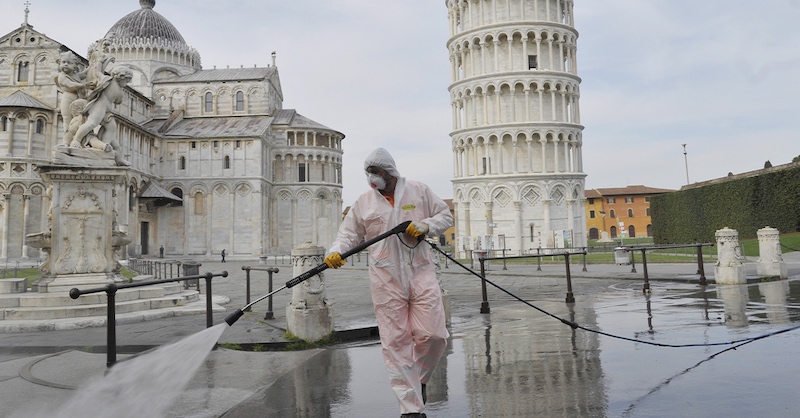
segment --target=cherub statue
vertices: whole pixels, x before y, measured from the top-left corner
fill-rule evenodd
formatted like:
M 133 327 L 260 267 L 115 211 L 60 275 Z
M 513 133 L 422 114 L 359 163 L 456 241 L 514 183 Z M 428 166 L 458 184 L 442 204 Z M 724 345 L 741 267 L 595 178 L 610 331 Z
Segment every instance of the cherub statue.
M 84 110 L 85 120 L 80 125 L 71 139 L 71 143 L 78 142 L 81 146 L 89 145 L 95 147 L 88 135 L 95 133 L 100 141 L 111 146 L 116 152 L 115 162 L 119 165 L 131 165 L 122 158 L 120 146 L 116 138 L 117 134 L 117 126 L 111 111 L 115 104 L 120 104 L 124 96 L 124 88 L 133 77 L 133 73 L 128 67 L 120 65 L 112 68 L 108 77 L 91 92 Z
M 55 83 L 63 93 L 59 107 L 65 124 L 69 123 L 71 117 L 70 106 L 75 100 L 85 98 L 88 89 L 94 88 L 93 83 L 88 82 L 86 72 L 77 56 L 71 50 L 60 54 L 57 60 L 59 71 L 58 75 L 54 79 Z M 64 145 L 69 145 L 69 142 L 65 138 Z

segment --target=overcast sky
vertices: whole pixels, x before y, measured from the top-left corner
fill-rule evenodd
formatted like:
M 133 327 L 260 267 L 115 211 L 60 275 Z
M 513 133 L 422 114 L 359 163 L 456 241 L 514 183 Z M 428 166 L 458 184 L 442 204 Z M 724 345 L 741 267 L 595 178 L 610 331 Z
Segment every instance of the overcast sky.
M 800 105 L 800 0 L 575 0 L 575 20 L 578 32 L 578 72 L 582 79 L 580 105 L 583 133 L 583 156 L 587 189 L 641 184 L 659 188 L 678 189 L 688 181 L 697 182 L 762 168 L 767 159 L 774 165 L 787 163 L 800 154 Z M 449 101 L 450 67 L 446 44 L 449 34 L 445 0 L 216 0 L 158 0 L 155 10 L 174 24 L 189 45 L 199 50 L 204 68 L 268 66 L 271 52 L 276 51 L 286 107 L 344 134 L 344 206 L 349 205 L 367 187 L 362 162 L 371 149 L 381 146 L 392 152 L 402 175 L 429 183 L 442 198 L 452 198 L 451 106 Z M 137 0 L 82 0 L 74 3 L 61 0 L 30 0 L 30 25 L 83 55 L 91 42 L 101 38 L 116 21 L 140 7 Z M 0 0 L 0 32 L 4 35 L 20 25 L 25 17 L 23 0 Z

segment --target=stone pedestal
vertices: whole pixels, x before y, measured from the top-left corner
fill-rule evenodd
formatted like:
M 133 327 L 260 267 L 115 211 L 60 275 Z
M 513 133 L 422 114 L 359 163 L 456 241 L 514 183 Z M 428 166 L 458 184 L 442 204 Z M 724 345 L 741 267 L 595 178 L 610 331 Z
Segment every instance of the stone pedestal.
M 4 279 L 0 279 L 0 294 L 4 294 L 25 293 L 27 290 L 26 279 L 22 278 L 8 278 Z
M 782 258 L 782 253 L 779 238 L 779 232 L 776 228 L 766 227 L 757 231 L 759 243 L 759 252 L 760 256 L 757 265 L 757 274 L 760 276 L 777 276 L 783 279 L 788 279 L 787 267 Z
M 106 167 L 40 166 L 37 170 L 47 184 L 51 205 L 48 217 L 48 231 L 27 235 L 26 242 L 31 246 L 42 249 L 47 255 L 40 269 L 43 277 L 37 284 L 39 292 L 57 292 L 68 291 L 73 287 L 97 287 L 124 279 L 119 273 L 121 266 L 116 255 L 116 250 L 130 242 L 129 238 L 117 229 L 115 205 L 116 189 L 124 182 L 125 168 Z
M 334 330 L 333 309 L 326 300 L 324 273 L 321 273 L 297 285 L 292 288 L 292 300 L 287 307 L 286 315 L 287 319 L 287 331 L 297 337 L 310 342 L 317 341 L 329 337 Z M 293 248 L 291 253 L 293 268 L 293 277 L 300 275 L 323 262 L 324 248 L 315 245 L 310 242 L 306 242 Z
M 716 231 L 716 239 L 718 255 L 718 260 L 715 266 L 715 279 L 717 284 L 742 284 L 746 283 L 746 277 L 744 267 L 741 261 L 741 254 L 738 237 L 738 231 L 726 227 Z

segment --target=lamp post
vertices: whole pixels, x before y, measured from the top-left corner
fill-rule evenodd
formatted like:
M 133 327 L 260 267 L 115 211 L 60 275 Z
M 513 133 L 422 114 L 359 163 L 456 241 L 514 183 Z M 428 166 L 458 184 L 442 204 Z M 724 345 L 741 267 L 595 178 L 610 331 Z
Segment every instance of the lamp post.
M 686 176 L 687 185 L 689 184 L 689 180 L 688 163 L 688 159 L 687 155 L 686 146 L 687 144 L 683 143 L 685 144 L 682 144 L 683 148 L 683 152 L 685 160 L 685 164 Z

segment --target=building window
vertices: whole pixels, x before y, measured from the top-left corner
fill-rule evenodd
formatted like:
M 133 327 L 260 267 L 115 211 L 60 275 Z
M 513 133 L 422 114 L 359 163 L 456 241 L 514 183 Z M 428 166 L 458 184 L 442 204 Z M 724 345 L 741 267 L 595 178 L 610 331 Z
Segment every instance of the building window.
M 224 169 L 229 169 L 230 167 L 230 156 L 227 156 L 227 154 L 224 158 Z
M 307 180 L 307 171 L 306 173 L 307 168 L 307 164 L 303 163 L 299 163 L 298 166 L 298 174 L 299 182 L 306 182 Z
M 241 140 L 236 140 L 235 143 L 235 148 L 239 149 L 240 147 L 241 149 Z
M 537 69 L 537 56 L 535 55 L 528 55 L 528 66 L 529 70 L 532 69 Z
M 136 99 L 132 97 L 130 100 L 130 112 L 129 112 L 131 117 L 134 115 L 136 102 L 135 100 Z
M 20 62 L 18 65 L 18 76 L 17 81 L 20 82 L 28 82 L 29 80 L 29 63 L 27 62 Z
M 626 197 L 625 200 L 626 203 L 632 203 L 634 202 L 634 198 L 632 197 Z
M 631 210 L 630 207 L 627 211 L 628 215 L 628 217 L 634 217 L 634 213 L 632 208 Z
M 179 169 L 181 170 L 185 170 L 186 168 L 186 158 L 187 157 L 181 156 L 179 160 Z
M 213 96 L 211 92 L 206 92 L 204 98 L 204 106 L 205 112 L 212 112 L 213 110 Z
M 8 118 L 5 116 L 4 116 L 0 118 L 0 130 L 5 131 L 9 130 L 8 129 Z
M 609 214 L 612 219 L 616 218 L 615 212 L 612 208 L 612 210 L 610 210 Z
M 491 168 L 491 162 L 490 158 L 486 157 L 482 157 L 482 170 L 481 174 L 487 174 L 490 172 Z
M 594 200 L 596 199 L 593 198 L 589 198 L 587 199 L 589 204 L 592 205 L 594 204 Z
M 611 238 L 617 238 L 617 228 L 616 226 L 612 226 L 610 229 L 610 234 Z
M 608 198 L 607 199 L 607 203 L 611 204 L 615 203 L 615 199 L 614 197 L 610 197 Z
M 44 130 L 44 122 L 42 119 L 38 119 L 36 120 L 35 129 L 35 133 L 40 134 L 42 134 Z
M 594 210 L 590 210 L 589 213 L 589 217 L 592 219 L 596 218 L 595 212 Z
M 191 143 L 191 147 L 192 149 L 196 149 L 196 141 L 192 141 Z
M 534 226 L 532 225 L 529 226 L 530 232 L 530 241 L 533 242 L 534 242 Z
M 238 91 L 236 94 L 235 99 L 235 110 L 238 111 L 243 111 L 244 109 L 244 95 L 242 91 Z
M 645 198 L 644 196 L 644 201 L 646 202 L 650 202 L 650 198 L 651 197 L 647 196 Z
M 182 199 L 183 199 L 183 193 L 182 189 L 176 187 L 172 189 L 169 192 L 176 196 Z M 172 203 L 173 208 L 174 207 L 178 207 L 183 206 L 183 204 L 182 200 L 180 201 L 176 201 Z

